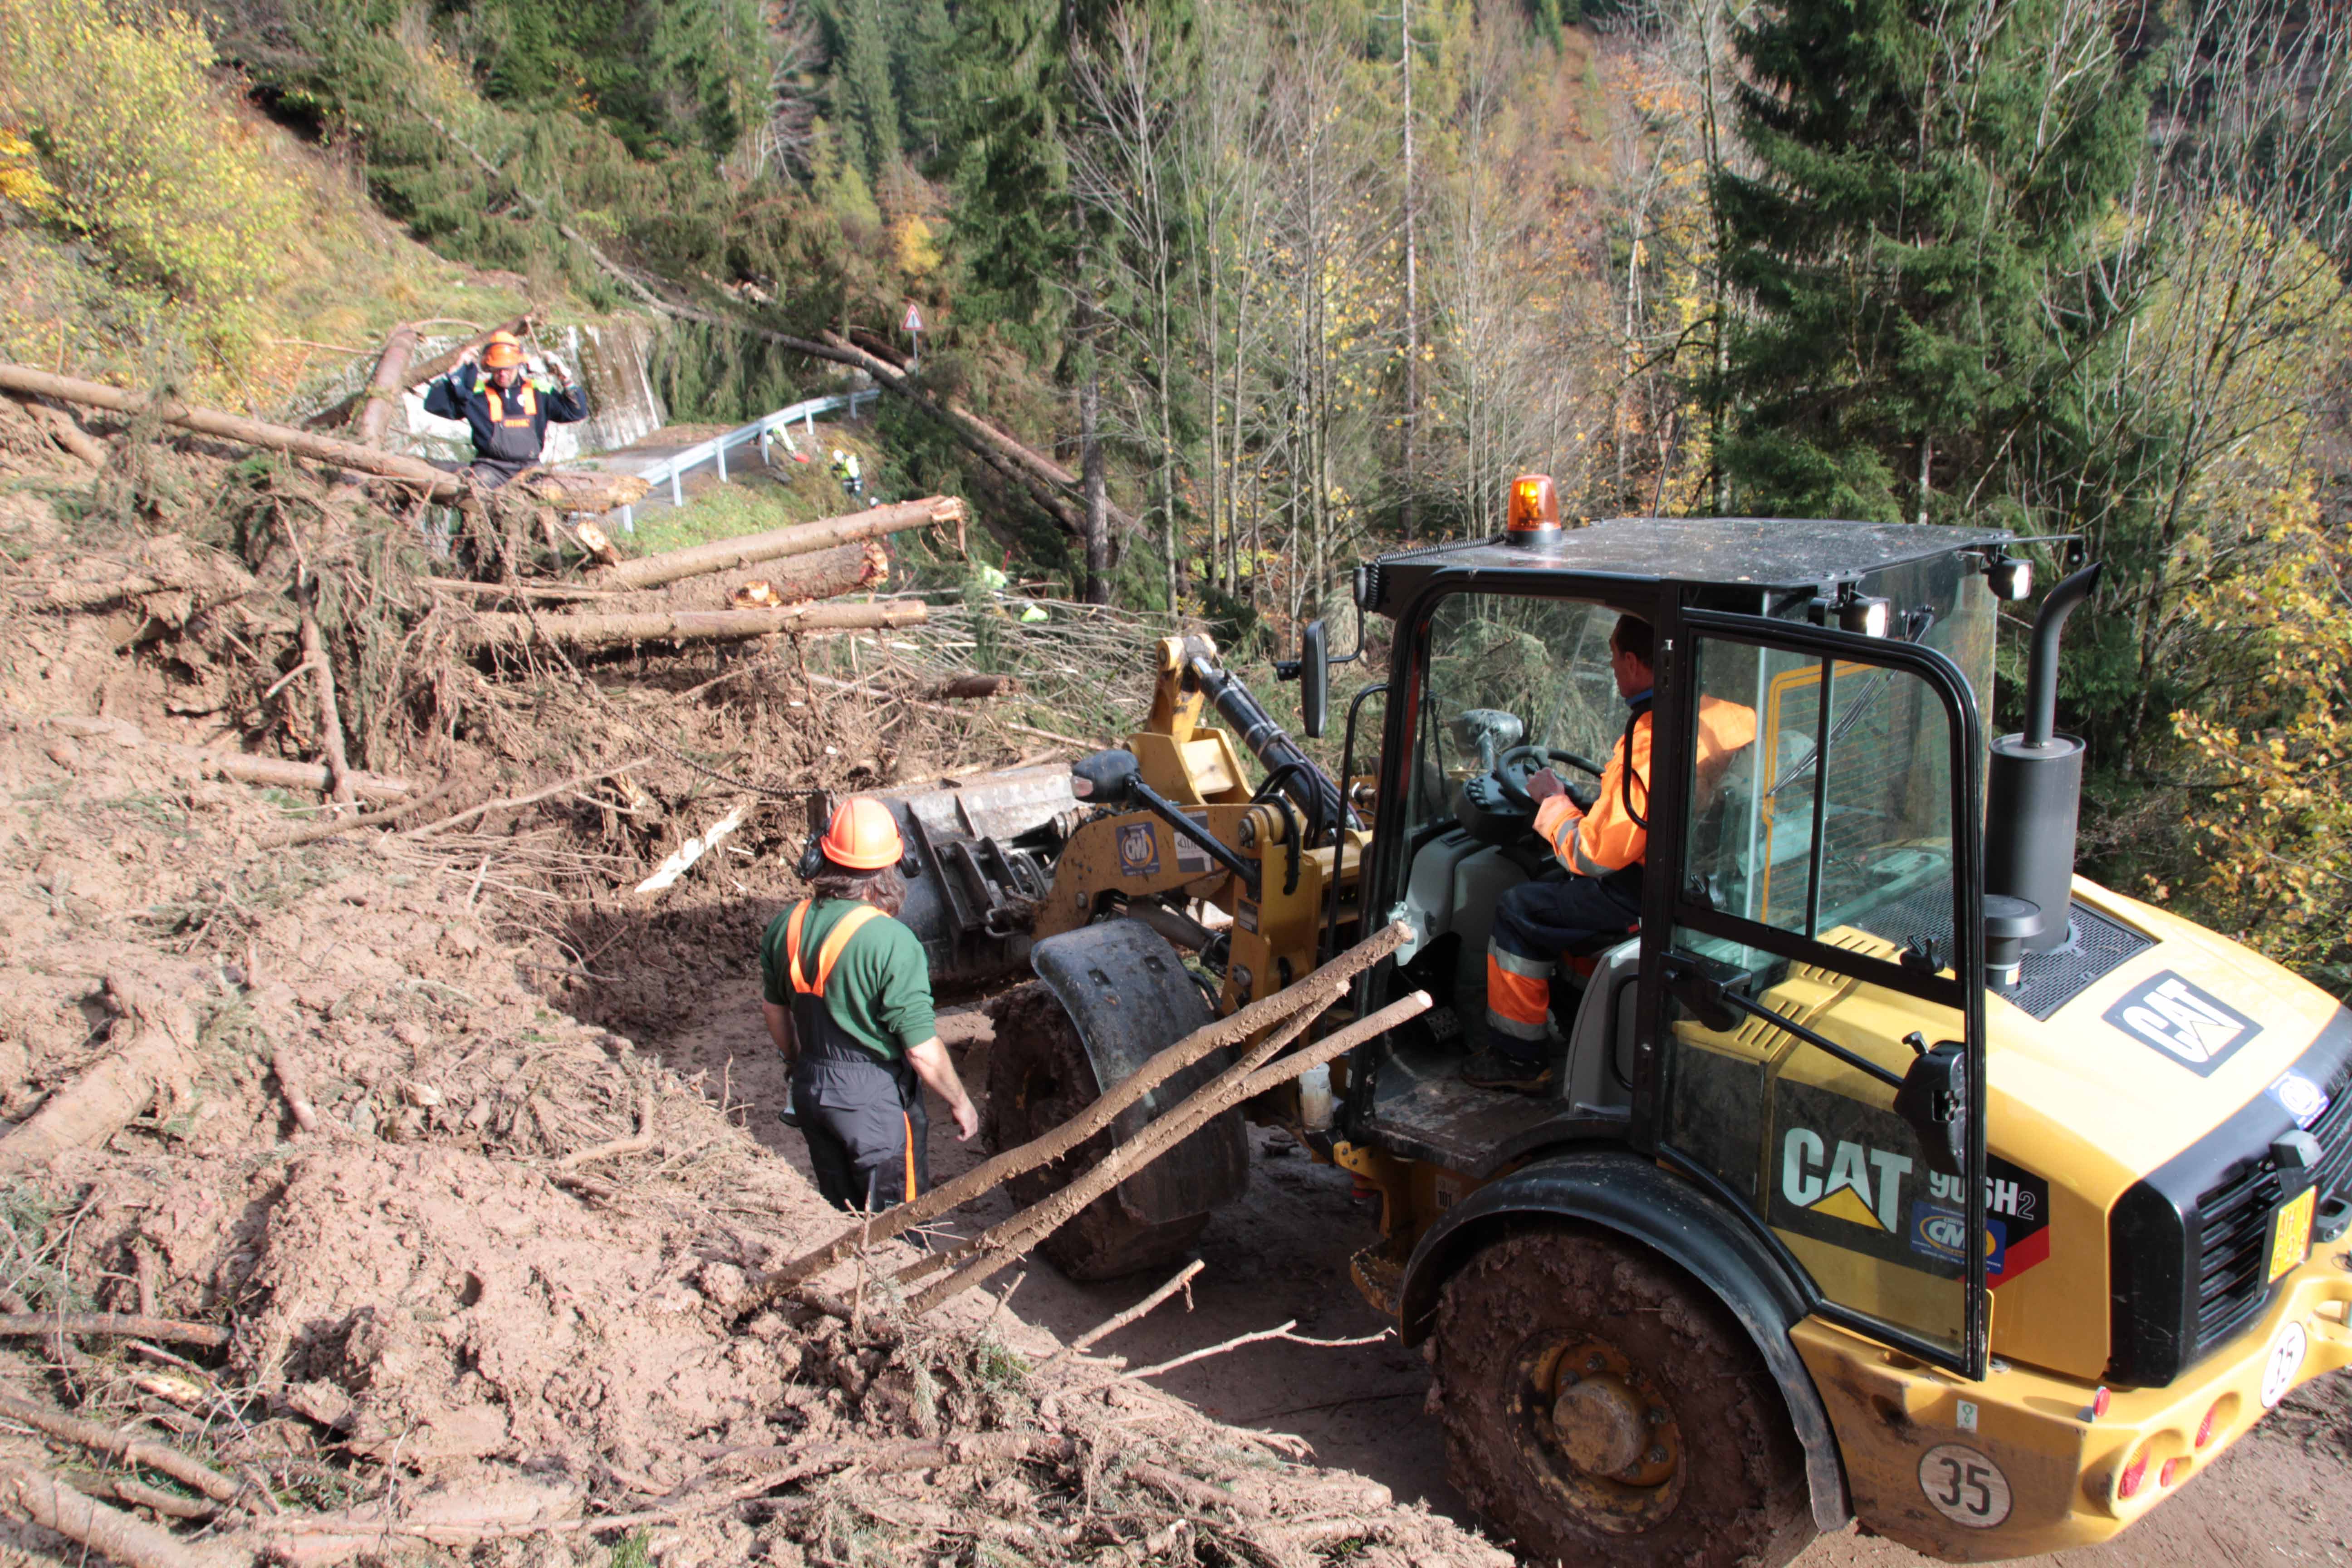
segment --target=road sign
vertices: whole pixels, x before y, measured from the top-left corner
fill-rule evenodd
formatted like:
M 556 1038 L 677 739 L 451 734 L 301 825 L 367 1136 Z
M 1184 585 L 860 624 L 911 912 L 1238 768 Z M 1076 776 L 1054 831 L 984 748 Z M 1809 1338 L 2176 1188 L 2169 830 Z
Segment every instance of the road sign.
M 910 301 L 902 322 L 902 331 L 912 333 L 919 332 L 925 330 L 923 321 L 917 305 Z

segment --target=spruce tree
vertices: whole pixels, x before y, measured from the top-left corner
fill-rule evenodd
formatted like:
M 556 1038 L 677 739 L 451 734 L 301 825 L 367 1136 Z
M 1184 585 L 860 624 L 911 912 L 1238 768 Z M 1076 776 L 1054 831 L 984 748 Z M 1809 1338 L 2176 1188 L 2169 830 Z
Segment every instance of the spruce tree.
M 2073 443 L 2062 385 L 2123 308 L 2084 281 L 2102 245 L 2119 242 L 2103 228 L 2132 175 L 2147 114 L 2139 79 L 2103 32 L 2068 34 L 2065 0 L 1769 0 L 1734 37 L 1749 76 L 1739 90 L 1738 121 L 1755 172 L 1717 175 L 1725 274 L 1753 312 L 1732 329 L 1727 374 L 1715 391 L 1725 417 L 1720 451 L 1738 510 L 1888 520 L 1952 518 L 1969 502 L 2033 497 L 2032 473 L 2048 470 L 2052 445 Z
M 900 156 L 899 111 L 892 79 L 890 45 L 878 0 L 835 0 L 829 17 L 835 59 L 833 74 L 834 121 L 845 158 L 871 185 L 877 183 L 882 170 Z

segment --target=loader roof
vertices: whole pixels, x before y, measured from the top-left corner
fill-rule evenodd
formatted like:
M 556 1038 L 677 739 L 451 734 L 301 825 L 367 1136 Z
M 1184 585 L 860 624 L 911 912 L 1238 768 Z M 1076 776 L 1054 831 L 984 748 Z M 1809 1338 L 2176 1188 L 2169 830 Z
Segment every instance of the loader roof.
M 1380 561 L 1380 610 L 1393 615 L 1437 572 L 1599 574 L 1645 583 L 1797 590 L 1851 581 L 1881 570 L 2014 538 L 2009 530 L 1842 521 L 1749 518 L 1672 519 L 1640 517 L 1601 520 L 1565 529 L 1554 540 L 1532 546 L 1516 545 L 1500 537 L 1442 544 L 1383 556 Z

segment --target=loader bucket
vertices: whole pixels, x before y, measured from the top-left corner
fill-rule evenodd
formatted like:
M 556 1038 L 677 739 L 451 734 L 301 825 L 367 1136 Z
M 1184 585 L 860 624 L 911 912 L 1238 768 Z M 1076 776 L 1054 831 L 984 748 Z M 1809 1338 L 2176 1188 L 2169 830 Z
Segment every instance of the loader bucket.
M 886 792 L 879 795 L 897 821 L 908 850 L 908 894 L 899 917 L 921 940 L 937 990 L 969 989 L 1019 972 L 1029 958 L 1030 908 L 1051 889 L 1053 863 L 1077 807 L 1067 767 L 1047 767 L 982 775 L 955 787 Z

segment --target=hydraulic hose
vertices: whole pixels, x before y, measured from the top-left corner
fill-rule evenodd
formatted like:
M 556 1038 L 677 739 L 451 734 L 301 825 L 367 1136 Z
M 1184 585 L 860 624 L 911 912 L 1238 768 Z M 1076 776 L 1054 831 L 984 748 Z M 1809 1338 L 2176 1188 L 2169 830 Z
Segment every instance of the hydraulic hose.
M 1354 820 L 1351 813 L 1344 816 L 1339 787 L 1290 740 L 1238 678 L 1221 669 L 1205 658 L 1194 657 L 1189 672 L 1247 750 L 1279 780 L 1279 787 L 1313 822 L 1328 825 Z

